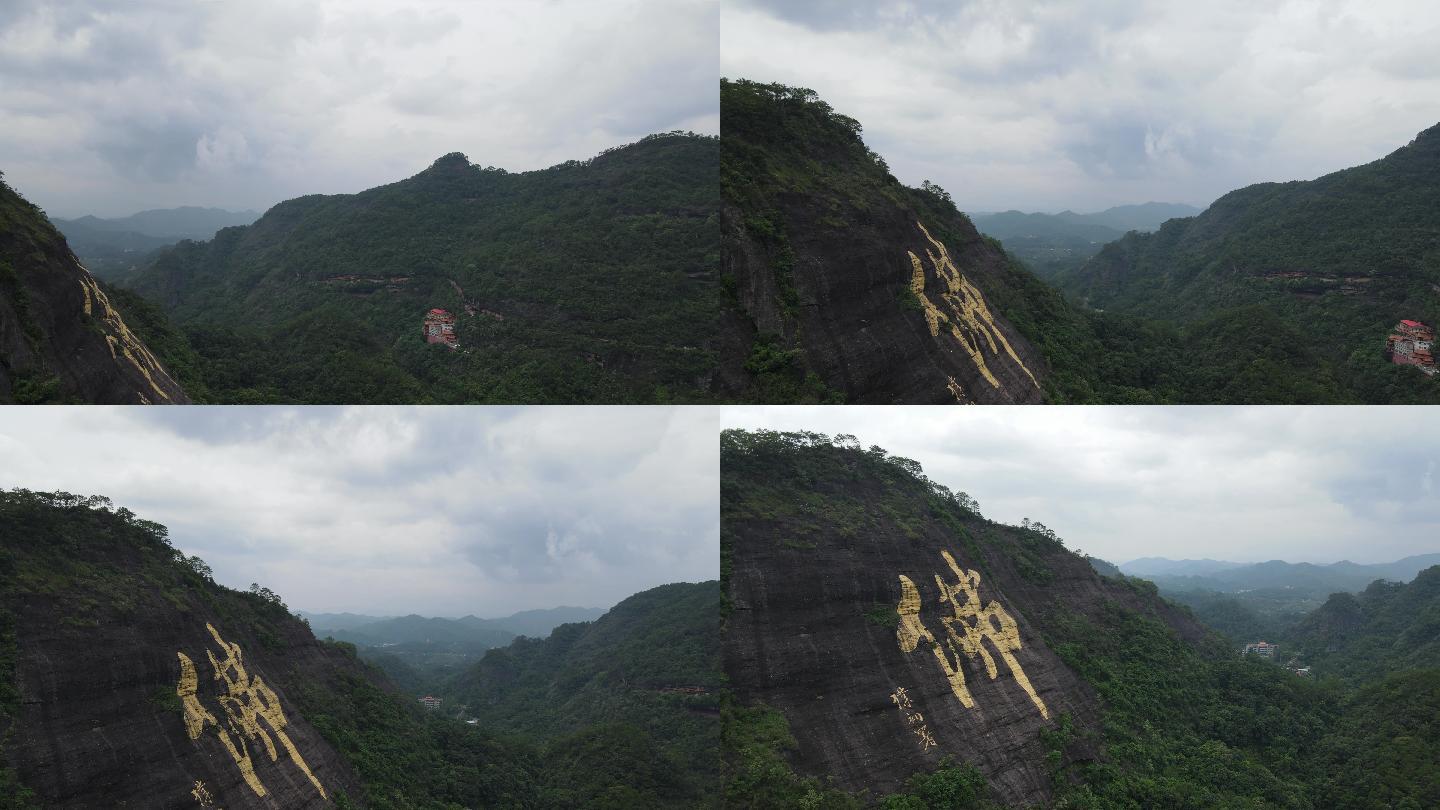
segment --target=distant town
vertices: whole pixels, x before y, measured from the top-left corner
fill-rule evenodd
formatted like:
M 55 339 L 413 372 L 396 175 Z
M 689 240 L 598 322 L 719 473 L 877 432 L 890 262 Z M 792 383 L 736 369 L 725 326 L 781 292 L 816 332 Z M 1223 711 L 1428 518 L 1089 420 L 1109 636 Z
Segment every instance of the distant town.
M 1428 375 L 1434 375 L 1437 371 L 1433 355 L 1434 329 L 1421 322 L 1413 320 L 1401 320 L 1387 339 L 1385 350 L 1386 357 L 1394 364 L 1415 366 Z

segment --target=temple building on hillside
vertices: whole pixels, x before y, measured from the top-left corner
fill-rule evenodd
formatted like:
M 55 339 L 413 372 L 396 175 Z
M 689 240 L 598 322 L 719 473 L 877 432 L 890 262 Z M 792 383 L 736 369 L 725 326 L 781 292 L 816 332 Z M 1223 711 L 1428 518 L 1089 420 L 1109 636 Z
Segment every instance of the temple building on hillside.
M 1411 320 L 1402 320 L 1388 337 L 1386 342 L 1385 355 L 1394 364 L 1415 366 L 1428 375 L 1434 375 L 1437 371 L 1433 355 L 1434 329 L 1422 322 Z
M 418 702 L 422 704 L 426 709 L 433 710 L 438 708 L 443 702 L 441 698 L 428 695 L 418 699 Z
M 426 342 L 444 344 L 452 348 L 458 348 L 458 342 L 455 332 L 456 317 L 444 309 L 434 308 L 427 313 L 424 319 L 422 329 Z
M 1246 644 L 1244 650 L 1244 654 L 1255 654 L 1264 658 L 1273 658 L 1278 648 L 1278 645 L 1268 643 L 1264 641 L 1259 641 Z

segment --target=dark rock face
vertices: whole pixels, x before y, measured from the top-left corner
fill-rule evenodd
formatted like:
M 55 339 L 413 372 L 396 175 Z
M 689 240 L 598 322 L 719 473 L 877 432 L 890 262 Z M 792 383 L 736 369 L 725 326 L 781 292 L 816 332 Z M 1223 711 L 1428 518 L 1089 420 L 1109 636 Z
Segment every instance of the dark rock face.
M 1006 266 L 1006 257 L 982 239 L 962 216 L 946 224 L 948 229 L 969 231 L 970 241 L 945 244 L 917 210 L 878 203 L 850 215 L 860 226 L 836 227 L 826 224 L 805 195 L 780 196 L 780 216 L 785 221 L 794 263 L 790 273 L 798 304 L 793 318 L 785 315 L 772 251 L 744 231 L 742 210 L 729 205 L 724 209 L 722 271 L 735 278 L 741 318 L 753 332 L 783 335 L 803 349 L 806 364 L 854 403 L 1034 403 L 1042 401 L 1040 381 L 1048 370 L 1041 356 L 989 302 L 984 291 L 988 279 Z
M 746 386 L 776 365 L 775 351 L 754 351 L 760 344 L 794 354 L 796 368 L 856 403 L 1032 403 L 1041 401 L 1049 368 L 1040 354 L 1006 317 L 1005 309 L 1031 300 L 1025 286 L 1036 280 L 1009 260 L 997 243 L 984 240 L 941 188 L 926 184 L 922 190 L 904 187 L 861 139 L 859 123 L 835 112 L 811 91 L 739 80 L 721 82 L 722 277 L 731 296 L 717 387 L 730 396 L 754 395 Z
M 1098 575 L 1084 559 L 1034 531 L 993 523 L 935 500 L 915 479 L 875 477 L 862 452 L 819 447 L 805 452 L 823 457 L 803 472 L 773 463 L 736 465 L 722 453 L 722 552 L 731 567 L 726 589 L 733 607 L 725 631 L 726 672 L 742 702 L 765 704 L 785 714 L 798 745 L 791 764 L 802 774 L 834 779 L 838 787 L 878 795 L 899 790 L 915 772 L 934 770 L 946 757 L 978 767 L 1006 807 L 1047 801 L 1052 790 L 1042 731 L 1056 729 L 1067 714 L 1081 743 L 1064 749 L 1064 763 L 1096 759 L 1101 706 L 1096 693 L 1045 644 L 1047 623 L 1078 614 L 1098 617 L 1108 603 L 1157 615 L 1187 639 L 1201 638 L 1205 630 L 1163 603 Z
M 70 251 L 64 240 L 39 211 L 0 182 L 0 402 L 15 399 L 26 379 L 58 379 L 58 397 L 92 403 L 119 404 L 188 404 L 188 398 L 145 344 L 131 331 L 96 282 Z
M 317 641 L 304 624 L 259 596 L 227 590 L 190 571 L 163 539 L 162 528 L 127 513 L 92 510 L 73 502 L 41 510 L 16 505 L 22 496 L 0 506 L 0 610 L 13 624 L 16 704 L 0 712 L 0 761 L 8 762 L 41 806 L 72 808 L 224 808 L 228 810 L 332 807 L 336 796 L 363 797 L 360 781 L 349 765 L 303 716 L 298 705 L 304 695 L 314 704 L 358 677 L 392 690 L 343 649 Z
M 302 685 L 323 688 L 325 670 L 350 663 L 313 640 L 302 626 L 291 627 L 278 647 L 227 628 L 224 621 L 199 611 L 186 615 L 146 613 L 84 632 L 56 620 L 53 602 L 31 599 L 20 610 L 17 673 L 22 704 L 15 740 L 18 771 L 46 806 L 74 808 L 317 808 L 330 807 L 337 790 L 359 795 L 358 781 L 345 763 L 292 706 L 286 690 Z M 191 700 L 178 695 L 188 683 L 195 688 Z M 187 679 L 182 654 L 195 678 Z

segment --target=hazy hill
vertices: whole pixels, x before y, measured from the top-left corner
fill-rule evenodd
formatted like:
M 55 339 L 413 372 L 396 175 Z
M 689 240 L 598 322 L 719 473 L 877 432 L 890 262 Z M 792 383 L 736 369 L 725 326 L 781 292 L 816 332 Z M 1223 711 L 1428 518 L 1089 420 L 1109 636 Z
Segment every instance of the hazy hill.
M 1126 807 L 1241 806 L 1308 807 L 1308 762 L 1333 714 L 1322 689 L 1269 663 L 1243 659 L 1143 581 L 1102 577 L 1041 523 L 1007 526 L 984 519 L 973 500 L 927 479 L 916 462 L 861 448 L 854 437 L 727 431 L 722 435 L 722 561 L 726 670 L 737 701 L 725 719 L 730 799 L 736 807 L 860 807 L 852 792 L 868 791 L 869 801 L 892 792 L 887 807 L 981 806 L 986 798 L 1002 806 Z M 952 804 L 936 804 L 924 797 L 945 795 Z
M 1127 575 L 1146 577 L 1161 576 L 1178 576 L 1203 575 L 1244 566 L 1246 564 L 1207 559 L 1193 560 L 1174 560 L 1156 557 L 1145 557 L 1120 564 L 1119 568 Z
M 189 402 L 188 397 L 145 340 L 138 335 L 104 289 L 80 263 L 44 214 L 0 179 L 0 403 L 72 402 L 122 404 Z
M 322 613 L 296 612 L 307 620 L 318 636 L 330 635 L 340 639 L 366 643 L 362 637 L 379 639 L 378 643 L 396 643 L 421 640 L 425 637 L 437 640 L 459 640 L 471 637 L 471 633 L 496 633 L 507 634 L 502 643 L 508 643 L 513 637 L 523 635 L 535 638 L 547 637 L 553 628 L 562 624 L 594 620 L 606 612 L 603 608 L 562 607 L 527 610 L 488 620 L 469 615 L 458 619 L 415 616 L 397 617 L 380 617 L 349 613 Z M 352 632 L 357 638 L 342 637 L 336 633 Z
M 1006 249 L 1042 277 L 1049 277 L 1063 270 L 1077 268 L 1100 250 L 1103 245 L 1120 238 L 1128 231 L 1153 231 L 1168 219 L 1199 214 L 1200 210 L 1188 205 L 1150 202 L 1144 204 L 1120 206 L 1093 213 L 1076 213 L 1068 210 L 1055 214 L 1009 211 L 994 213 L 976 213 L 970 215 L 977 229 L 984 234 L 1002 241 Z
M 1153 234 L 1131 234 L 1108 246 L 1081 268 L 1056 278 L 1062 287 L 1095 307 L 1189 324 L 1215 333 L 1230 353 L 1249 357 L 1274 334 L 1291 334 L 1299 341 L 1287 365 L 1317 381 L 1321 396 L 1345 401 L 1440 401 L 1440 380 L 1387 364 L 1381 356 L 1385 338 L 1393 324 L 1406 317 L 1435 325 L 1440 309 L 1440 132 L 1436 125 L 1383 159 L 1307 181 L 1256 184 L 1224 195 L 1199 216 L 1171 220 Z
M 1337 593 L 1295 627 L 1292 635 L 1298 653 L 1321 674 L 1336 674 L 1363 681 L 1406 669 L 1421 667 L 1440 668 L 1440 563 L 1405 582 L 1376 581 L 1357 593 Z
M 103 232 L 119 234 L 135 234 L 167 240 L 171 243 L 182 240 L 209 240 L 222 228 L 251 224 L 261 216 L 259 212 L 248 210 L 236 212 L 222 209 L 190 206 L 147 210 L 124 217 L 114 218 L 100 218 L 88 215 L 73 219 L 57 219 L 56 226 L 69 237 L 71 226 L 88 233 Z
M 472 165 L 463 154 L 448 154 L 411 178 L 351 195 L 309 196 L 279 203 L 252 225 L 222 229 L 210 242 L 182 242 L 126 278 L 128 286 L 164 307 L 201 355 L 212 397 L 221 401 L 347 402 L 646 402 L 706 398 L 714 365 L 718 240 L 715 138 L 667 133 L 544 170 L 518 173 Z M 445 308 L 457 318 L 458 351 L 423 342 L 421 321 L 430 308 Z
M 449 647 L 479 653 L 487 649 L 508 644 L 516 635 L 486 620 L 470 617 L 459 619 L 438 618 L 410 615 L 376 621 L 345 629 L 326 628 L 323 632 L 339 640 L 366 646 L 421 645 L 436 647 Z
M 1244 564 L 1203 560 L 1172 561 L 1161 558 L 1145 558 L 1120 565 L 1125 574 L 1149 578 L 1164 590 L 1209 590 L 1231 592 L 1264 589 L 1298 589 L 1323 595 L 1337 591 L 1359 591 L 1378 578 L 1407 582 L 1423 569 L 1440 563 L 1440 553 L 1408 557 L 1391 563 L 1361 564 L 1345 561 L 1324 565 L 1276 560 L 1252 564 Z

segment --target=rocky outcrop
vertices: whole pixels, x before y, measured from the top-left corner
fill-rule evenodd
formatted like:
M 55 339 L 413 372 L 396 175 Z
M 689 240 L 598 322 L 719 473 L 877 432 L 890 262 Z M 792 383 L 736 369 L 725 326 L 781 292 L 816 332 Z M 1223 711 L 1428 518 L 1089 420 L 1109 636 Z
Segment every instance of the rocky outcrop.
M 996 244 L 983 238 L 939 189 L 916 190 L 903 187 L 859 139 L 858 128 L 804 91 L 740 82 L 722 86 L 722 187 L 723 191 L 721 271 L 732 293 L 719 386 L 732 396 L 743 392 L 755 367 L 744 365 L 750 344 L 773 340 L 798 353 L 801 368 L 856 403 L 1035 403 L 1043 399 L 1042 382 L 1050 370 L 1042 356 L 1010 321 L 995 297 L 1018 298 L 1011 276 L 1021 272 Z
M 115 404 L 178 404 L 190 401 L 149 348 L 129 328 L 90 273 L 77 260 L 60 235 L 41 212 L 0 181 L 0 401 L 68 401 Z
M 187 569 L 154 534 L 155 524 L 69 502 L 61 505 L 71 513 L 61 519 L 51 504 L 36 505 L 34 496 L 8 496 L 0 511 L 6 553 L 0 561 L 0 610 L 9 611 L 14 628 L 14 683 L 19 699 L 8 722 L 0 709 L 1 761 L 7 760 L 41 806 L 73 808 L 213 808 L 269 810 L 331 807 L 338 796 L 364 797 L 356 773 L 301 713 L 299 694 L 327 694 L 347 676 L 375 677 L 341 649 L 318 642 L 304 625 L 264 597 L 225 590 Z
M 935 769 L 948 758 L 975 766 L 985 775 L 996 798 L 1007 806 L 1027 806 L 1050 798 L 1052 774 L 1065 764 L 1099 758 L 1102 705 L 1096 693 L 1046 642 L 1052 628 L 1077 616 L 1097 617 L 1109 610 L 1133 610 L 1158 617 L 1186 639 L 1199 639 L 1204 628 L 1144 591 L 1098 575 L 1084 558 L 1066 550 L 1043 526 L 1011 527 L 983 519 L 960 498 L 910 472 L 914 463 L 840 446 L 785 447 L 787 441 L 732 435 L 722 445 L 722 557 L 729 570 L 725 588 L 731 606 L 724 634 L 726 672 L 741 703 L 766 705 L 783 713 L 798 744 L 791 765 L 802 774 L 829 779 L 846 790 L 881 795 L 901 789 L 910 775 Z M 1043 734 L 1070 726 L 1073 742 L 1064 746 L 1057 761 L 1046 760 L 1052 749 Z

